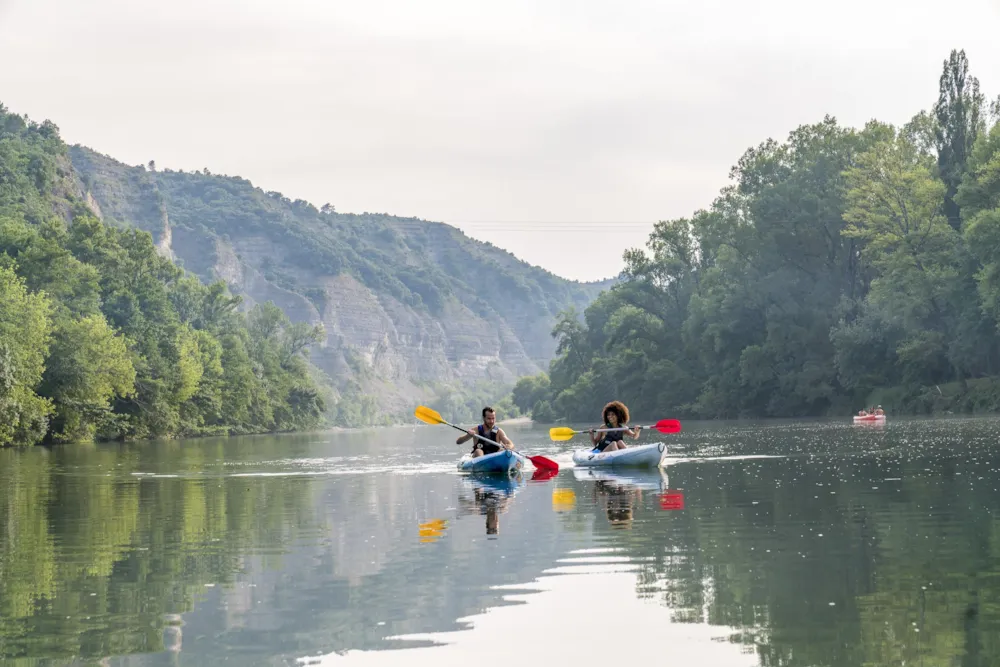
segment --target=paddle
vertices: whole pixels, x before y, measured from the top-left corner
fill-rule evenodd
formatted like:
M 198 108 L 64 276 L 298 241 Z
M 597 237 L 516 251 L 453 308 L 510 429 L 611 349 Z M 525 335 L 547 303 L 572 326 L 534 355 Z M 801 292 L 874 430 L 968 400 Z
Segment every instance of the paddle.
M 461 427 L 450 423 L 444 420 L 439 413 L 425 406 L 418 406 L 415 410 L 415 416 L 422 421 L 429 424 L 441 424 L 450 426 L 463 432 L 468 432 Z M 533 464 L 537 468 L 558 471 L 559 467 L 557 463 L 545 457 L 536 455 L 537 456 L 526 456 Z M 474 437 L 502 448 L 503 446 L 489 439 L 474 433 Z
M 681 431 L 681 425 L 679 421 L 675 419 L 664 419 L 651 426 L 605 428 L 595 429 L 596 432 L 620 431 L 629 428 L 653 429 L 663 433 L 677 433 Z M 557 441 L 563 441 L 571 439 L 576 434 L 589 433 L 589 429 L 585 430 L 574 430 L 568 427 L 552 427 L 549 432 L 550 438 Z

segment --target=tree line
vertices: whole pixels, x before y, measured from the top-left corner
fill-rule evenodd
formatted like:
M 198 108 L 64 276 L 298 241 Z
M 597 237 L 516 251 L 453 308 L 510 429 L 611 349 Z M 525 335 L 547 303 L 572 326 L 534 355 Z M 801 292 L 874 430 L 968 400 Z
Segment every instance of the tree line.
M 843 127 L 832 117 L 793 130 L 784 144 L 770 139 L 746 151 L 731 171 L 731 181 L 710 206 L 688 217 L 657 222 L 644 249 L 627 250 L 621 282 L 602 294 L 582 314 L 564 310 L 553 330 L 559 346 L 547 373 L 519 380 L 511 399 L 538 420 L 594 419 L 607 399 L 623 399 L 636 415 L 714 418 L 843 415 L 878 402 L 891 412 L 1000 410 L 1000 100 L 988 105 L 963 51 L 953 51 L 944 63 L 937 103 L 900 127 L 874 120 L 859 129 Z
M 48 121 L 37 124 L 0 106 L 0 446 L 91 439 L 119 439 L 287 431 L 314 427 L 320 423 L 326 402 L 304 359 L 307 346 L 322 339 L 322 328 L 290 322 L 277 306 L 269 302 L 242 313 L 240 298 L 230 295 L 221 281 L 207 286 L 157 253 L 149 233 L 109 226 L 99 220 L 81 198 L 82 186 L 55 125 Z

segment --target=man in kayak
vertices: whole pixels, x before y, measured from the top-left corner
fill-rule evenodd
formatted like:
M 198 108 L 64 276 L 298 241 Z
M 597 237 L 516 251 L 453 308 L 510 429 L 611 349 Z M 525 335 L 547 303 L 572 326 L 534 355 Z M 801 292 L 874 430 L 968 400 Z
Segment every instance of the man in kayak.
M 603 412 L 604 428 L 610 428 L 625 427 L 623 430 L 600 432 L 595 429 L 590 429 L 591 438 L 595 448 L 602 452 L 625 449 L 624 436 L 629 434 L 634 440 L 638 438 L 642 427 L 638 426 L 634 429 L 626 428 L 629 418 L 629 412 L 627 407 L 619 401 L 612 401 L 605 406 Z
M 482 409 L 483 422 L 474 429 L 470 429 L 456 440 L 456 444 L 462 444 L 470 439 L 474 440 L 473 449 L 471 455 L 475 458 L 500 451 L 500 447 L 492 443 L 483 441 L 475 436 L 479 435 L 502 445 L 507 449 L 514 449 L 514 444 L 502 430 L 496 424 L 496 416 L 493 408 L 488 406 Z

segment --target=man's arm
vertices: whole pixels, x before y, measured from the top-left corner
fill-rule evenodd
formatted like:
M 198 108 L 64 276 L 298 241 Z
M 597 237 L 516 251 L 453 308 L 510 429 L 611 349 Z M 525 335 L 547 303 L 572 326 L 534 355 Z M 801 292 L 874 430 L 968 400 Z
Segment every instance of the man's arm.
M 475 437 L 474 431 L 470 429 L 456 440 L 456 444 L 462 444 L 470 439 Z
M 505 433 L 502 429 L 498 429 L 498 439 L 500 443 L 508 446 L 508 448 L 512 449 L 514 448 L 514 444 Z

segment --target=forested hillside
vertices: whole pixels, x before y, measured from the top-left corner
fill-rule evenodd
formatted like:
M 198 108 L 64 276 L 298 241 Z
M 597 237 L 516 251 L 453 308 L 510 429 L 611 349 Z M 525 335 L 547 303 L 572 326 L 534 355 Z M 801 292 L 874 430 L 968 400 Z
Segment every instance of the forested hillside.
M 321 338 L 322 328 L 292 323 L 272 304 L 257 305 L 246 314 L 221 282 L 206 286 L 158 254 L 148 233 L 105 226 L 84 203 L 82 186 L 54 123 L 37 124 L 0 106 L 0 446 L 93 438 L 125 438 L 295 430 L 319 425 L 326 405 L 318 387 L 310 377 L 303 354 L 306 345 Z
M 795 129 L 784 143 L 769 140 L 747 151 L 731 171 L 732 182 L 709 207 L 686 218 L 658 222 L 644 249 L 630 250 L 623 281 L 601 296 L 582 315 L 564 313 L 556 327 L 558 354 L 547 373 L 523 380 L 515 388 L 514 401 L 543 421 L 558 417 L 595 420 L 607 399 L 620 398 L 638 415 L 706 417 L 846 415 L 879 402 L 891 412 L 1000 410 L 1000 129 L 997 103 L 988 104 L 962 52 L 953 52 L 944 65 L 937 103 L 900 127 L 872 120 L 862 128 L 846 128 L 831 118 Z
M 499 401 L 520 377 L 540 372 L 556 354 L 551 332 L 558 312 L 568 307 L 585 308 L 611 281 L 587 284 L 568 281 L 519 260 L 504 250 L 473 240 L 449 225 L 382 214 L 341 214 L 331 204 L 320 207 L 256 187 L 244 178 L 158 169 L 155 164 L 133 167 L 76 145 L 69 151 L 92 205 L 108 223 L 137 226 L 151 233 L 159 250 L 208 282 L 220 279 L 249 305 L 273 300 L 293 322 L 324 326 L 325 334 L 309 356 L 335 390 L 329 416 L 334 423 L 353 426 L 410 418 L 417 402 L 430 402 L 460 419 L 474 418 L 482 401 Z
M 81 146 L 67 147 L 53 122 L 35 123 L 0 106 L 0 445 L 99 438 L 134 438 L 296 430 L 332 424 L 350 426 L 390 423 L 410 416 L 417 402 L 432 402 L 457 419 L 473 419 L 483 401 L 499 402 L 517 378 L 544 369 L 556 351 L 550 331 L 557 313 L 568 306 L 584 307 L 613 281 L 585 284 L 564 280 L 443 224 L 379 214 L 345 214 L 262 190 L 243 178 L 156 169 L 154 162 L 133 168 Z

